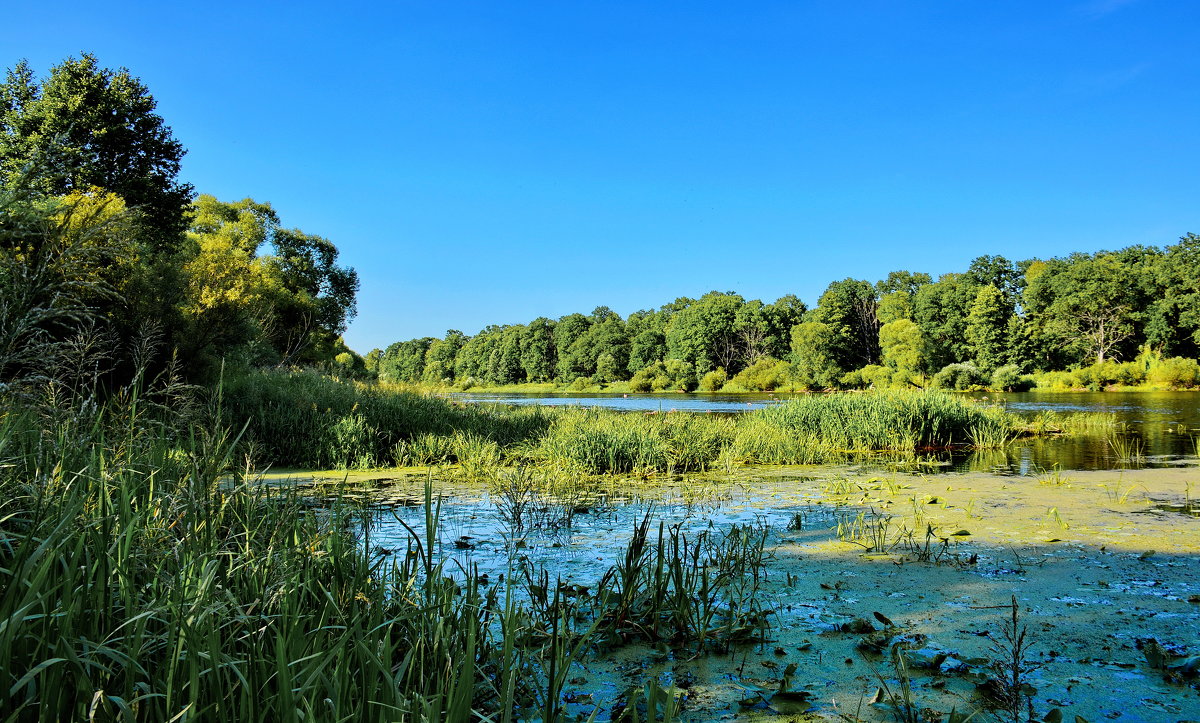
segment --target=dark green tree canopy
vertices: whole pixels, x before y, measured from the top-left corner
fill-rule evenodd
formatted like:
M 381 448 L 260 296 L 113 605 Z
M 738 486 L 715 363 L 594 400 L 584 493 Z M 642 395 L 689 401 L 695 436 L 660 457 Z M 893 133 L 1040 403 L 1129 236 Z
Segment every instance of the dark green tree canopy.
M 101 67 L 94 55 L 84 54 L 79 58 L 69 58 L 51 69 L 48 77 L 39 82 L 24 60 L 8 71 L 6 81 L 0 88 L 0 173 L 7 181 L 31 166 L 37 169 L 37 188 L 47 195 L 62 195 L 96 186 L 120 195 L 129 207 L 139 212 L 145 227 L 151 231 L 151 245 L 158 250 L 172 248 L 187 225 L 187 214 L 193 187 L 176 179 L 185 150 L 156 111 L 156 102 L 145 85 L 123 68 L 115 71 Z

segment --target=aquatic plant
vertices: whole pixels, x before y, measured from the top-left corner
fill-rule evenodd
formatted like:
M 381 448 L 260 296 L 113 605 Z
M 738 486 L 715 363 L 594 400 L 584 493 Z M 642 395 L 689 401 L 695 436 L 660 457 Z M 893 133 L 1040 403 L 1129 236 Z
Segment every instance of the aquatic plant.
M 539 445 L 537 454 L 547 460 L 572 462 L 589 473 L 620 473 L 662 471 L 703 471 L 713 465 L 732 436 L 734 422 L 728 418 L 709 415 L 674 414 L 655 414 L 647 415 L 621 414 L 599 410 L 569 410 L 552 424 Z
M 995 706 L 997 713 L 1002 719 L 1018 723 L 1032 719 L 1032 697 L 1035 691 L 1029 683 L 1029 674 L 1038 667 L 1032 662 L 1030 655 L 1031 641 L 1027 627 L 1020 622 L 1020 612 L 1016 597 L 1012 596 L 1010 606 L 1003 606 L 1011 611 L 998 636 L 991 638 L 991 658 L 989 666 L 994 676 L 981 689 L 985 696 Z
M 904 451 L 972 444 L 973 438 L 993 443 L 1013 437 L 1016 432 L 1011 418 L 998 408 L 982 406 L 952 394 L 934 391 L 885 390 L 876 392 L 818 395 L 794 400 L 755 411 L 753 415 L 790 432 L 815 439 L 829 449 L 871 451 L 887 450 Z
M 758 596 L 764 581 L 766 528 L 735 525 L 722 532 L 702 531 L 689 538 L 679 525 L 659 523 L 656 538 L 650 538 L 651 515 L 648 511 L 636 528 L 622 559 L 598 582 L 596 595 L 597 639 L 608 647 L 636 640 L 670 641 L 678 645 L 694 645 L 699 652 L 707 649 L 726 650 L 733 642 L 759 639 L 769 627 L 768 613 Z
M 867 511 L 860 511 L 853 517 L 846 515 L 839 516 L 836 528 L 836 536 L 841 541 L 860 546 L 868 553 L 888 553 L 899 544 L 903 536 L 903 530 L 893 529 L 893 516 L 873 510 Z
M 1142 443 L 1139 437 L 1112 432 L 1106 438 L 1107 443 L 1116 461 L 1120 464 L 1124 465 L 1128 464 L 1139 465 L 1145 462 Z

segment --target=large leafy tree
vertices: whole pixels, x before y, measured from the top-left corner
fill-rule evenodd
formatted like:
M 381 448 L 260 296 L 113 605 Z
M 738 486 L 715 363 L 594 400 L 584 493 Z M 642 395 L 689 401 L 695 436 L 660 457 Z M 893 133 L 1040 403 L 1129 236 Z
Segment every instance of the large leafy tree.
M 275 292 L 270 308 L 271 316 L 267 325 L 268 336 L 286 361 L 306 362 L 321 361 L 325 349 L 332 347 L 356 314 L 356 298 L 359 287 L 358 275 L 354 269 L 337 265 L 339 253 L 335 245 L 325 238 L 305 233 L 297 229 L 277 229 L 270 240 L 274 253 L 268 260 L 271 267 Z
M 994 285 L 988 284 L 980 287 L 968 313 L 966 329 L 966 336 L 973 350 L 973 360 L 978 368 L 988 374 L 1004 364 L 1010 359 L 1009 348 L 1009 321 L 1013 314 L 1004 293 Z
M 830 354 L 837 365 L 847 371 L 876 363 L 880 360 L 879 339 L 878 300 L 874 286 L 868 282 L 849 278 L 830 284 L 820 298 L 817 307 L 809 312 L 805 320 L 827 325 L 832 333 Z
M 358 280 L 355 270 L 337 266 L 338 251 L 329 240 L 293 229 L 279 229 L 279 218 L 270 205 L 249 199 L 225 203 L 209 195 L 201 195 L 193 205 L 186 245 L 182 253 L 185 296 L 183 310 L 187 329 L 177 342 L 190 358 L 197 360 L 249 344 L 259 345 L 249 361 L 306 363 L 327 362 L 340 350 L 338 340 L 354 313 Z
M 966 338 L 967 316 L 978 292 L 978 284 L 965 274 L 949 273 L 941 276 L 936 283 L 921 286 L 912 297 L 912 319 L 918 324 L 927 345 L 927 373 L 935 372 L 949 364 L 967 361 L 973 355 Z
M 1056 350 L 1046 367 L 1051 368 L 1067 363 L 1102 362 L 1109 358 L 1130 356 L 1139 343 L 1138 332 L 1143 315 L 1142 310 L 1149 304 L 1142 288 L 1143 272 L 1120 254 L 1102 252 L 1093 255 L 1078 253 L 1064 259 L 1055 259 L 1031 265 L 1026 274 L 1028 282 L 1025 295 L 1025 306 L 1043 347 Z
M 553 335 L 554 322 L 546 317 L 538 317 L 527 325 L 520 343 L 520 361 L 526 380 L 533 382 L 546 382 L 553 378 L 555 365 L 557 361 Z
M 730 369 L 738 358 L 740 349 L 737 325 L 737 315 L 744 302 L 742 297 L 732 292 L 723 292 L 712 291 L 673 315 L 666 331 L 667 357 L 692 363 L 698 376 L 719 367 Z
M 101 67 L 95 56 L 86 53 L 79 58 L 72 57 L 51 68 L 49 76 L 40 82 L 24 60 L 8 71 L 5 83 L 0 86 L 0 173 L 7 182 L 33 167 L 36 188 L 46 195 L 56 196 L 97 187 L 121 196 L 129 207 L 138 212 L 154 250 L 173 249 L 187 225 L 186 216 L 193 188 L 177 179 L 185 150 L 156 111 L 156 102 L 144 84 L 125 69 L 113 70 Z

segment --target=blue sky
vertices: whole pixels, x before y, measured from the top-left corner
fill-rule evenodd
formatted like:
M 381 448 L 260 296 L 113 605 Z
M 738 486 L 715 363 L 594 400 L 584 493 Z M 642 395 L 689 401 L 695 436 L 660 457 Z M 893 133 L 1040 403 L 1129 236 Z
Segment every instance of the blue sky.
M 331 238 L 360 275 L 359 314 L 345 338 L 361 353 L 402 339 L 571 313 L 606 304 L 622 314 L 719 288 L 768 301 L 793 292 L 812 305 L 829 281 L 852 276 L 874 281 L 894 270 L 957 272 L 982 253 L 1024 259 L 1139 244 L 1163 245 L 1200 228 L 1200 55 L 1194 51 L 1200 3 L 1160 0 L 941 2 L 313 2 L 271 3 L 56 2 L 52 15 L 25 2 L 6 10 L 0 41 L 5 67 L 25 57 L 41 75 L 65 56 L 93 51 L 104 66 L 126 66 L 149 86 L 175 136 L 189 149 L 181 175 L 202 193 L 272 202 L 286 224 Z

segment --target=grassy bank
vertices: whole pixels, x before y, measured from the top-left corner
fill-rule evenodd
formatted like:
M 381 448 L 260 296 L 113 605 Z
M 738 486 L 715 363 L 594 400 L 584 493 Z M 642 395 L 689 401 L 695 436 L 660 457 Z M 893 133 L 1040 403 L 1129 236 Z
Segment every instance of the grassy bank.
M 438 546 L 438 505 L 427 485 L 424 524 L 396 554 L 382 554 L 372 545 L 372 517 L 363 509 L 331 497 L 316 505 L 293 490 L 275 490 L 237 473 L 236 438 L 130 395 L 99 406 L 90 400 L 52 407 L 0 405 L 0 661 L 0 719 L 18 721 L 101 720 L 463 721 L 576 720 L 564 694 L 580 657 L 634 641 L 666 642 L 703 651 L 757 638 L 767 627 L 765 608 L 757 598 L 763 560 L 764 532 L 741 527 L 708 532 L 691 541 L 647 517 L 635 531 L 621 562 L 599 577 L 595 595 L 550 593 L 545 570 L 510 574 L 507 584 L 489 586 L 471 569 L 447 568 Z M 636 707 L 637 695 L 652 696 L 672 711 L 674 695 L 652 682 L 636 680 L 627 704 Z
M 221 401 L 222 415 L 230 427 L 247 429 L 241 448 L 258 463 L 309 468 L 338 468 L 447 463 L 567 463 L 589 473 L 652 471 L 701 471 L 717 465 L 811 463 L 840 459 L 849 453 L 902 452 L 1001 445 L 1021 432 L 1018 418 L 951 393 L 895 390 L 806 396 L 742 415 L 644 414 L 570 408 L 463 404 L 409 391 L 337 380 L 306 372 L 270 372 L 243 376 L 225 383 Z

